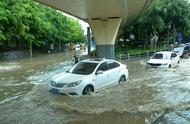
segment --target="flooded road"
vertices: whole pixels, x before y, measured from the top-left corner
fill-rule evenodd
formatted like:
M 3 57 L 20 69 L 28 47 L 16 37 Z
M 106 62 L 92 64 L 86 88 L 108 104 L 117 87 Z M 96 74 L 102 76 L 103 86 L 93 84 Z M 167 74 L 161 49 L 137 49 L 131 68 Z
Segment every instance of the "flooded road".
M 48 92 L 49 81 L 52 76 L 67 70 L 71 67 L 71 58 L 73 53 L 61 53 L 63 54 L 48 55 L 32 58 L 34 59 L 23 59 L 11 61 L 0 61 L 0 123 L 7 124 L 11 123 L 22 124 L 28 123 L 41 124 L 151 124 L 165 113 L 172 111 L 184 110 L 188 110 L 190 107 L 190 59 L 182 59 L 180 66 L 173 69 L 145 69 L 146 60 L 123 62 L 128 65 L 129 71 L 129 78 L 125 84 L 120 85 L 105 89 L 92 96 L 70 97 L 63 95 L 54 95 Z

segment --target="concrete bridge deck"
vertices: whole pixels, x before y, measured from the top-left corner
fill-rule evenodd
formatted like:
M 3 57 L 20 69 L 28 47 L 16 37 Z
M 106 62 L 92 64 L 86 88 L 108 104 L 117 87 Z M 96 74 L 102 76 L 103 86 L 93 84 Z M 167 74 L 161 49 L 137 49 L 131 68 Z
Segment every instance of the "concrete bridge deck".
M 152 0 L 34 0 L 36 1 L 43 4 L 47 5 L 61 11 L 83 20 L 87 22 L 90 26 L 94 36 L 96 43 L 97 52 L 97 57 L 101 57 L 114 59 L 115 57 L 115 40 L 120 26 L 128 25 L 130 24 L 145 10 Z

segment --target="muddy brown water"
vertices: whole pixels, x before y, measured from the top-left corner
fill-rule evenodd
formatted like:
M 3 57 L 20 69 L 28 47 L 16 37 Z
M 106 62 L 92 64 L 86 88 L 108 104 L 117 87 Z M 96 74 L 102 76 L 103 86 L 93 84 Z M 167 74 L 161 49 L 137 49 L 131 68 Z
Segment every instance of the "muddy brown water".
M 169 111 L 190 109 L 190 101 L 190 59 L 181 60 L 180 66 L 172 69 L 146 69 L 145 66 L 147 60 L 133 61 L 127 62 L 123 61 L 122 63 L 127 64 L 129 69 L 129 77 L 126 83 L 122 85 L 119 85 L 105 89 L 92 96 L 70 97 L 63 95 L 52 95 L 48 90 L 49 81 L 52 76 L 67 70 L 71 67 L 71 58 L 74 54 L 69 52 L 65 53 L 46 55 L 35 57 L 31 59 L 23 59 L 11 61 L 0 61 L 0 123 L 5 124 L 13 123 L 20 124 L 30 123 L 39 124 L 151 124 L 163 113 Z

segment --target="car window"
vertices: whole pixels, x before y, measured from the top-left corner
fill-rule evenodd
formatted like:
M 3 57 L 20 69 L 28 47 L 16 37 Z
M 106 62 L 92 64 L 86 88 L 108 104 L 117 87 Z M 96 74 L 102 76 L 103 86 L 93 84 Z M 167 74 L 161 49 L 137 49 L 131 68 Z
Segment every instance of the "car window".
M 107 62 L 102 63 L 98 68 L 97 71 L 107 71 L 108 70 L 108 66 Z
M 163 54 L 159 53 L 155 54 L 154 54 L 152 58 L 153 59 L 163 59 Z
M 97 67 L 98 63 L 83 62 L 80 62 L 73 70 L 71 73 L 77 74 L 88 75 L 92 73 L 93 73 L 94 69 Z
M 171 58 L 175 58 L 177 55 L 174 53 L 172 53 L 171 56 Z
M 108 68 L 111 69 L 115 68 L 120 66 L 118 63 L 114 62 L 108 62 Z

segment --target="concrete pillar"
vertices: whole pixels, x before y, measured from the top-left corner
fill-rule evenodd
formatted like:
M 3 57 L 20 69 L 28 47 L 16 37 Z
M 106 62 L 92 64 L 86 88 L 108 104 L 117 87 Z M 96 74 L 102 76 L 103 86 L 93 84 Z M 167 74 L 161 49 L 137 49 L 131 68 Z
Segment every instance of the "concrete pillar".
M 96 45 L 96 51 L 97 57 L 103 58 L 114 59 L 115 59 L 115 41 L 121 22 L 121 18 L 115 18 L 111 19 L 105 19 L 103 20 L 99 19 L 93 20 L 89 20 L 89 24 L 90 26 L 95 39 Z

